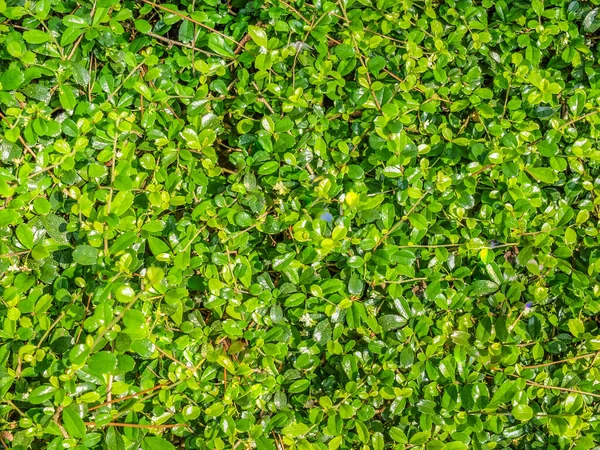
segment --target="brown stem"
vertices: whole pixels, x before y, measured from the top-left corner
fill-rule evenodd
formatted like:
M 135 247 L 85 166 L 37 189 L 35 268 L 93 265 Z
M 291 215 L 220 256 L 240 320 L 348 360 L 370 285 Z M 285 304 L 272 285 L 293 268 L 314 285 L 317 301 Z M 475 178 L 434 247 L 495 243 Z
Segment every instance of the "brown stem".
M 283 4 L 293 11 L 298 16 L 308 24 L 310 23 L 301 13 L 292 6 L 284 1 L 285 0 L 279 0 L 279 2 Z
M 37 156 L 27 144 L 22 136 L 21 137 L 20 133 L 18 138 L 21 143 L 26 151 L 34 158 L 32 159 L 37 159 Z M 9 126 L 12 130 L 13 126 L 12 125 L 6 117 L 0 112 L 0 118 L 2 118 Z
M 245 44 L 251 40 L 251 36 L 248 34 L 246 34 L 241 40 L 238 45 L 234 51 L 234 54 L 238 54 L 241 53 L 245 46 Z
M 75 52 L 79 45 L 84 35 L 85 34 L 81 34 L 75 43 L 70 53 L 67 58 L 67 60 L 69 60 L 74 56 Z
M 0 258 L 9 258 L 19 256 L 30 253 L 32 251 L 30 250 L 26 250 L 28 251 L 24 251 L 0 255 Z
M 77 344 L 79 341 L 81 334 L 83 330 L 85 319 L 86 319 L 89 312 L 89 307 L 91 302 L 92 296 L 93 295 L 88 295 L 88 300 L 85 308 L 84 317 L 81 323 L 77 336 L 75 343 Z
M 147 35 L 161 41 L 163 41 L 171 45 L 175 45 L 187 48 L 205 54 L 209 56 L 216 56 L 216 54 L 211 52 L 206 51 L 198 48 L 192 45 L 181 42 L 167 38 L 151 32 L 148 32 Z
M 192 369 L 189 366 L 173 357 L 157 346 L 154 347 L 161 353 L 161 354 L 177 364 L 187 369 Z
M 594 352 L 596 353 L 591 353 L 583 355 L 576 356 L 574 357 L 552 362 L 540 364 L 526 366 L 522 366 L 523 369 L 530 369 L 546 367 L 571 361 L 579 360 L 580 359 L 587 358 L 591 356 L 597 356 L 600 352 Z
M 600 113 L 600 109 L 597 109 L 597 110 L 590 112 L 572 120 L 564 124 L 557 129 L 561 130 L 568 127 L 568 126 L 572 125 L 577 122 L 586 118 L 597 114 Z
M 187 427 L 187 424 L 165 424 L 161 425 L 157 424 L 156 425 L 136 424 L 124 423 L 112 422 L 107 423 L 103 426 L 127 427 L 131 428 L 154 429 L 163 429 L 179 427 Z M 96 426 L 96 422 L 83 422 L 87 426 L 92 426 L 90 427 Z
M 53 420 L 59 429 L 63 437 L 63 438 L 68 439 L 69 435 L 61 423 L 60 424 L 59 418 L 63 409 L 62 405 L 61 407 L 58 407 L 53 417 Z
M 526 384 L 532 386 L 552 390 L 558 390 L 566 392 L 574 393 L 591 396 L 596 398 L 600 398 L 600 394 L 591 393 L 575 389 L 561 387 L 553 386 L 549 386 L 538 383 L 532 381 L 526 380 Z
M 161 5 L 155 3 L 149 0 L 141 0 L 145 3 L 169 13 L 177 16 L 185 20 L 187 20 L 202 27 L 223 37 L 238 45 L 240 44 L 233 38 L 210 27 L 177 11 L 167 8 Z
M 88 411 L 92 411 L 100 408 L 107 405 L 123 401 L 141 396 L 147 393 L 152 392 L 163 387 L 167 386 L 169 385 L 157 385 L 153 387 L 130 395 L 129 395 L 105 402 L 99 405 L 89 408 Z

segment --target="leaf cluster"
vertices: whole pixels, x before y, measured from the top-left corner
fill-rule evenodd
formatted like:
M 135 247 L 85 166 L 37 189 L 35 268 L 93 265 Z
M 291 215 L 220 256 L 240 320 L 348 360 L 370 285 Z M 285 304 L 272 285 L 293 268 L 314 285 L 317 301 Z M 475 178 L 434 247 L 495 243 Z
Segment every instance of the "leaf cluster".
M 4 447 L 19 449 L 324 449 L 590 449 L 599 446 L 598 397 L 600 338 L 600 251 L 598 229 L 600 206 L 600 8 L 598 0 L 445 0 L 315 0 L 153 0 L 0 0 L 0 440 Z

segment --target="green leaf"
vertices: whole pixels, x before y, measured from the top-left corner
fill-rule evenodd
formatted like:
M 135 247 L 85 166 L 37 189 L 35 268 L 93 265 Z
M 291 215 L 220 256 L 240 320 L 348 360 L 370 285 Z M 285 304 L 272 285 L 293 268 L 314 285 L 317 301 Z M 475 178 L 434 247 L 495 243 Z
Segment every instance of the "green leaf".
M 597 31 L 600 27 L 600 19 L 599 15 L 600 11 L 600 8 L 592 8 L 588 13 L 584 19 L 582 23 L 584 30 L 588 33 L 593 33 Z
M 38 244 L 40 245 L 35 245 L 32 249 L 31 254 L 34 259 L 38 260 L 42 260 L 46 258 L 50 255 L 50 253 L 47 247 L 42 244 Z
M 282 429 L 282 434 L 286 436 L 296 437 L 299 436 L 306 434 L 308 432 L 309 428 L 306 424 L 297 422 L 289 425 Z
M 35 405 L 41 404 L 53 397 L 57 389 L 53 386 L 49 385 L 43 385 L 34 389 L 29 395 L 27 400 L 32 404 Z
M 27 43 L 32 44 L 42 44 L 47 42 L 51 40 L 51 38 L 49 34 L 45 32 L 38 30 L 30 30 L 23 33 L 23 38 Z
M 194 25 L 191 21 L 183 20 L 179 27 L 178 37 L 181 42 L 185 43 L 189 43 L 193 41 L 194 37 Z
M 77 101 L 72 89 L 69 87 L 62 87 L 59 92 L 59 99 L 62 107 L 69 111 L 73 111 L 77 104 Z
M 539 167 L 527 167 L 527 172 L 537 180 L 549 184 L 553 184 L 558 180 L 558 176 L 556 174 L 553 170 L 549 168 Z
M 211 50 L 220 55 L 231 58 L 235 58 L 235 55 L 231 48 L 225 39 L 225 38 L 220 35 L 212 33 L 209 37 L 208 42 L 208 46 Z
M 403 167 L 399 165 L 395 165 L 397 166 L 388 166 L 383 169 L 383 173 L 385 177 L 392 178 L 398 178 L 403 176 Z
M 86 428 L 84 423 L 77 412 L 74 407 L 68 407 L 63 410 L 62 417 L 64 426 L 70 436 L 80 439 L 84 437 L 86 433 Z
M 523 421 L 527 421 L 531 420 L 533 416 L 533 412 L 532 408 L 526 405 L 520 404 L 519 404 L 512 409 L 512 415 L 518 420 Z
M 371 439 L 373 450 L 383 450 L 385 445 L 384 437 L 382 433 L 380 432 L 376 432 L 372 435 Z
M 146 436 L 143 442 L 143 446 L 148 450 L 175 450 L 175 447 L 171 443 L 160 437 L 152 436 Z
M 566 245 L 573 245 L 577 243 L 578 239 L 576 231 L 569 227 L 565 231 L 564 240 Z
M 83 87 L 87 87 L 91 80 L 91 76 L 89 72 L 82 64 L 78 63 L 72 63 L 71 67 L 73 75 L 73 78 L 78 85 Z
M 112 244 L 109 249 L 110 254 L 116 254 L 122 251 L 131 247 L 136 240 L 136 234 L 132 231 L 127 231 L 118 237 Z
M 123 318 L 123 322 L 127 328 L 140 328 L 144 326 L 146 320 L 144 315 L 140 311 L 134 310 L 127 310 Z
M 305 391 L 310 385 L 310 381 L 303 379 L 305 380 L 299 380 L 292 383 L 288 390 L 289 390 L 290 393 L 297 393 Z
M 62 21 L 64 25 L 69 27 L 84 28 L 90 25 L 89 18 L 84 17 L 80 15 L 67 15 L 63 17 Z
M 343 436 L 337 436 L 330 440 L 328 444 L 328 449 L 331 450 L 335 450 L 341 446 L 343 440 Z
M 33 232 L 30 227 L 24 224 L 20 224 L 16 229 L 16 235 L 18 239 L 23 246 L 28 249 L 32 249 L 34 245 L 34 236 Z
M 384 68 L 388 60 L 382 56 L 379 55 L 372 58 L 368 61 L 367 66 L 370 72 L 376 75 L 378 75 L 379 71 Z
M 87 345 L 83 344 L 78 344 L 73 346 L 69 353 L 69 359 L 72 364 L 83 365 L 86 361 L 90 353 L 90 349 Z
M 119 433 L 116 427 L 108 427 L 105 437 L 105 441 L 107 448 L 117 450 L 125 450 L 126 446 L 122 437 Z
M 272 263 L 273 269 L 281 271 L 290 265 L 294 259 L 296 255 L 295 251 L 282 255 L 280 255 L 274 258 Z
M 494 393 L 492 398 L 488 404 L 485 409 L 489 411 L 493 410 L 495 411 L 499 406 L 512 400 L 513 396 L 517 391 L 517 387 L 515 382 L 510 380 L 506 380 Z
M 88 367 L 96 373 L 101 374 L 106 374 L 114 372 L 117 366 L 117 359 L 115 354 L 107 351 L 102 351 L 97 353 L 93 354 L 87 359 L 87 363 Z
M 52 239 L 54 239 L 58 244 L 65 245 L 69 243 L 67 235 L 67 228 L 65 219 L 54 214 L 48 214 L 42 217 L 42 222 L 45 229 Z
M 152 29 L 152 27 L 149 22 L 143 19 L 138 19 L 140 20 L 135 20 L 134 25 L 136 30 L 141 33 L 145 34 L 149 33 Z
M 9 69 L 0 75 L 0 83 L 4 91 L 11 91 L 19 88 L 24 81 L 24 75 L 22 71 L 14 69 Z
M 411 445 L 419 445 L 423 444 L 429 439 L 430 433 L 425 431 L 421 431 L 423 432 L 418 432 L 413 435 L 410 439 L 410 441 L 409 441 Z
M 317 324 L 314 330 L 313 335 L 313 339 L 320 345 L 325 345 L 332 337 L 332 331 L 330 321 L 326 319 Z
M 89 245 L 80 245 L 75 248 L 72 255 L 73 260 L 77 263 L 81 265 L 92 265 L 97 263 L 99 251 L 95 248 Z
M 578 318 L 572 318 L 574 319 L 569 319 L 568 324 L 569 331 L 576 337 L 582 337 L 585 331 L 585 326 L 582 320 Z
M 484 296 L 489 295 L 495 292 L 499 289 L 499 285 L 493 281 L 487 280 L 478 280 L 470 284 L 470 295 L 476 297 L 480 297 Z
M 50 212 L 51 208 L 50 202 L 45 198 L 41 197 L 34 199 L 33 204 L 34 208 L 37 213 L 43 215 L 47 214 Z
M 248 33 L 253 41 L 260 47 L 267 47 L 268 41 L 266 32 L 262 28 L 252 25 L 248 25 Z
M 385 315 L 380 317 L 378 321 L 384 331 L 390 331 L 398 329 L 406 324 L 406 320 L 402 317 L 398 315 Z
M 467 450 L 468 446 L 462 442 L 455 441 L 457 442 L 450 442 L 446 444 L 443 448 L 443 450 Z
M 0 210 L 0 225 L 1 227 L 5 227 L 16 222 L 19 219 L 19 215 L 17 211 L 6 209 L 2 210 Z
M 220 416 L 223 412 L 224 411 L 224 407 L 222 403 L 214 403 L 204 411 L 207 416 L 214 417 L 216 417 Z
M 364 283 L 356 273 L 353 273 L 350 277 L 350 279 L 348 283 L 348 292 L 352 295 L 361 295 L 364 289 Z
M 365 444 L 369 442 L 369 431 L 366 426 L 362 423 L 357 421 L 355 424 L 355 427 L 360 441 Z
M 279 165 L 276 161 L 271 161 L 264 164 L 258 169 L 257 173 L 260 175 L 267 175 L 271 174 L 275 172 L 279 169 Z
M 74 27 L 67 27 L 61 36 L 60 45 L 64 47 L 75 42 L 84 32 L 84 30 L 80 28 Z
M 428 228 L 428 223 L 426 218 L 422 215 L 418 213 L 414 213 L 409 216 L 410 225 L 411 224 L 415 229 L 420 230 L 424 230 Z

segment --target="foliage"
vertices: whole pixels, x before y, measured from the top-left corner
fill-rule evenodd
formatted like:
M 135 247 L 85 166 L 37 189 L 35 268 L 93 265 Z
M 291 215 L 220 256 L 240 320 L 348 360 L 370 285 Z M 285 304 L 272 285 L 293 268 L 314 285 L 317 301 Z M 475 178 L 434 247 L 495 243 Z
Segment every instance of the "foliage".
M 330 449 L 491 449 L 495 448 L 588 449 L 600 444 L 598 414 L 599 297 L 600 109 L 599 0 L 468 1 L 322 0 L 183 0 L 164 3 L 109 0 L 0 0 L 0 99 L 2 135 L 0 142 L 0 296 L 0 438 L 5 447 L 57 449 Z

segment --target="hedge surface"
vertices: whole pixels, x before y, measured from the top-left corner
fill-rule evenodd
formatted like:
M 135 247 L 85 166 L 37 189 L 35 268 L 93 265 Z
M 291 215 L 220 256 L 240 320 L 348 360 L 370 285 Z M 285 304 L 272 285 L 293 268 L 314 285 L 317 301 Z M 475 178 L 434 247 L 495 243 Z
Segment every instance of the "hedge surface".
M 600 250 L 597 224 L 600 210 L 600 1 L 337 0 L 184 0 L 171 2 L 100 0 L 0 0 L 0 295 L 0 440 L 4 447 L 19 449 L 350 449 L 591 449 L 599 445 L 600 351 Z

